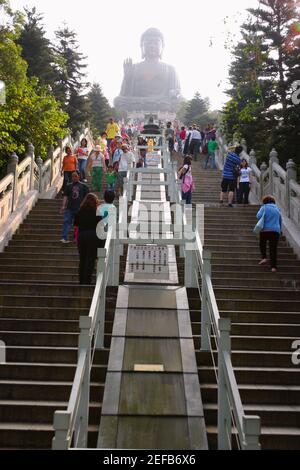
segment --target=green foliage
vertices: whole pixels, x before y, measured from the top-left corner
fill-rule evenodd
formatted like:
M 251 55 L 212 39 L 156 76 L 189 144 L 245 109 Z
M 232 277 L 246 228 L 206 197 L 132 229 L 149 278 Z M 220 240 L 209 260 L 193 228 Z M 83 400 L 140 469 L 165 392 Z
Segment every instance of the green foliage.
M 112 115 L 112 111 L 109 104 L 107 99 L 103 95 L 100 85 L 96 83 L 94 83 L 88 95 L 89 117 L 90 122 L 93 134 L 96 137 L 98 137 L 100 132 L 104 131 L 106 127 L 108 120 Z
M 26 16 L 24 23 L 21 29 L 20 35 L 17 42 L 22 48 L 22 56 L 28 65 L 28 70 L 27 72 L 29 77 L 38 77 L 40 84 L 52 86 L 58 78 L 55 68 L 55 57 L 53 49 L 49 40 L 45 36 L 45 32 L 41 23 L 43 18 L 41 14 L 37 13 L 35 6 L 32 10 L 24 8 Z
M 237 132 L 245 138 L 249 148 L 255 148 L 259 160 L 267 158 L 272 147 L 276 147 L 283 164 L 289 158 L 293 158 L 300 163 L 300 152 L 299 105 L 293 105 L 291 98 L 291 85 L 300 75 L 300 36 L 295 27 L 293 33 L 293 25 L 299 16 L 299 10 L 294 0 L 261 0 L 259 8 L 248 10 L 251 16 L 247 22 L 241 26 L 242 39 L 235 47 L 233 51 L 233 60 L 229 72 L 231 88 L 227 92 L 230 99 L 223 109 L 223 127 L 228 140 L 232 140 L 233 134 Z
M 27 64 L 21 56 L 21 48 L 15 42 L 16 35 L 10 27 L 3 27 L 0 32 L 1 36 L 0 49 L 0 78 L 6 85 L 6 103 L 0 106 L 0 172 L 6 164 L 8 156 L 15 150 L 21 158 L 25 151 L 27 143 L 33 142 L 37 151 L 42 157 L 46 157 L 48 146 L 56 141 L 66 133 L 65 124 L 68 116 L 61 111 L 59 104 L 49 92 L 47 88 L 39 86 L 37 79 L 28 79 L 27 74 Z

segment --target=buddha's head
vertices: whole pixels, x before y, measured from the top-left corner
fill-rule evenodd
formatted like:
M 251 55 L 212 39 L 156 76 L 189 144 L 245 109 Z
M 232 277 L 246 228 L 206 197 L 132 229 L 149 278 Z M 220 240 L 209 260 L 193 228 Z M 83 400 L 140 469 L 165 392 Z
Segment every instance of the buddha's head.
M 142 34 L 141 40 L 142 58 L 151 59 L 161 59 L 164 46 L 164 39 L 162 33 L 158 29 L 154 28 L 149 28 Z

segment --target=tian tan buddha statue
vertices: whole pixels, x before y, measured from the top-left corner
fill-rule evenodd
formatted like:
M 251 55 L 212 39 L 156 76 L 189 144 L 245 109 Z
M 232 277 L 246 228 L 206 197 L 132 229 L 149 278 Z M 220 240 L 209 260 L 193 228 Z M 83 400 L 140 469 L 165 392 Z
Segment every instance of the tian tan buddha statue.
M 164 39 L 162 34 L 157 28 L 150 28 L 144 32 L 141 38 L 142 58 L 145 60 L 137 64 L 133 64 L 131 59 L 127 59 L 124 63 L 124 77 L 120 94 L 121 95 L 114 100 L 114 104 L 117 109 L 128 111 L 164 111 L 175 112 L 177 103 L 180 99 L 180 84 L 174 67 L 160 61 L 164 46 Z

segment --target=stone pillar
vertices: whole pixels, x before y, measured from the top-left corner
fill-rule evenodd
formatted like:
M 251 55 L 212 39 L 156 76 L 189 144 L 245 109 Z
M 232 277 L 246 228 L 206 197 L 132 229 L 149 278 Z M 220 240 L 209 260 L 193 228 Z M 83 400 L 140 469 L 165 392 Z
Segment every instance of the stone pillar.
M 296 165 L 292 159 L 289 159 L 286 165 L 286 171 L 287 169 L 286 178 L 286 197 L 287 211 L 287 215 L 290 219 L 291 213 L 291 195 L 290 184 L 291 180 L 296 182 L 297 174 L 297 170 Z
M 247 144 L 245 139 L 243 138 L 241 141 L 241 146 L 242 146 L 245 153 L 247 153 Z
M 48 149 L 48 155 L 47 153 L 48 159 L 52 160 L 51 161 L 50 172 L 50 185 L 51 187 L 54 177 L 54 149 L 53 145 L 50 145 Z
M 13 173 L 14 177 L 13 188 L 13 192 L 12 209 L 12 213 L 15 209 L 17 200 L 18 188 L 17 189 L 18 181 L 18 166 L 19 158 L 15 152 L 9 157 L 7 168 L 7 174 Z
M 264 194 L 264 179 L 263 181 L 264 174 L 267 169 L 268 168 L 266 163 L 264 162 L 263 162 L 260 167 L 260 198 L 259 196 L 260 200 L 263 198 Z
M 274 147 L 270 153 L 269 167 L 270 173 L 270 192 L 273 196 L 274 192 L 274 187 L 273 168 L 273 163 L 275 163 L 279 164 L 278 154 Z
M 63 140 L 61 139 L 59 139 L 58 144 L 60 148 L 60 171 L 62 167 L 63 154 L 64 152 L 63 145 Z
M 250 166 L 254 164 L 256 165 L 257 163 L 256 155 L 254 150 L 253 149 L 250 151 L 249 158 L 250 156 L 249 161 Z
M 41 157 L 37 157 L 36 163 L 37 163 L 39 171 L 39 193 L 42 193 L 42 173 L 43 161 Z
M 33 190 L 34 188 L 34 170 L 35 156 L 34 151 L 35 149 L 32 143 L 29 143 L 28 146 L 27 156 L 30 156 L 31 158 L 30 171 L 30 190 Z

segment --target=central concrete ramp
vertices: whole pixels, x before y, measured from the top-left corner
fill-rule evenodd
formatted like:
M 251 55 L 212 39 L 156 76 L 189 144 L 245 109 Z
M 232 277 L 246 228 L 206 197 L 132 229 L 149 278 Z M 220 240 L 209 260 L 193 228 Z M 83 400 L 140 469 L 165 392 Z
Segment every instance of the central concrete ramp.
M 104 396 L 98 446 L 100 448 L 149 449 L 207 449 L 206 432 L 189 314 L 186 289 L 179 287 L 122 286 L 119 290 Z
M 145 239 L 166 238 L 166 245 L 129 245 L 125 278 L 126 285 L 119 287 L 108 368 L 106 379 L 98 441 L 98 448 L 175 450 L 180 449 L 208 449 L 204 418 L 186 289 L 178 285 L 178 277 L 175 247 L 167 244 L 167 239 L 173 238 L 173 234 L 168 227 L 171 223 L 170 205 L 167 201 L 165 187 L 165 175 L 149 173 L 138 174 L 138 184 L 136 190 L 136 198 L 132 206 L 131 227 L 129 231 L 131 239 L 145 234 Z M 157 168 L 161 168 L 159 156 L 152 165 Z M 151 229 L 151 237 L 147 234 Z

